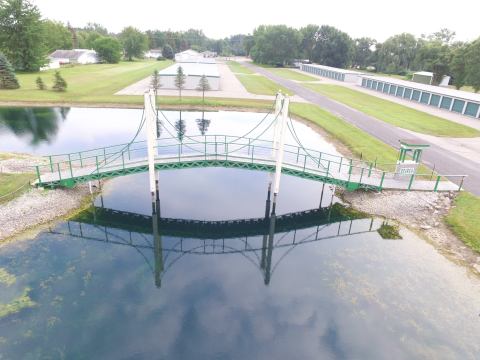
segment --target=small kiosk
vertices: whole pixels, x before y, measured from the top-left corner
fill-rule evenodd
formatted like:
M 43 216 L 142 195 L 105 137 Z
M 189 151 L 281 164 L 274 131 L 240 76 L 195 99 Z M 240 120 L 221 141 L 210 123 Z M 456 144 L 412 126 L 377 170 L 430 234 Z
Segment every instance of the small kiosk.
M 407 176 L 412 176 L 410 175 L 416 174 L 417 169 L 420 162 L 423 151 L 430 146 L 430 145 L 419 142 L 415 140 L 400 140 L 400 150 L 399 157 L 397 161 L 395 174 L 395 178 L 401 179 Z

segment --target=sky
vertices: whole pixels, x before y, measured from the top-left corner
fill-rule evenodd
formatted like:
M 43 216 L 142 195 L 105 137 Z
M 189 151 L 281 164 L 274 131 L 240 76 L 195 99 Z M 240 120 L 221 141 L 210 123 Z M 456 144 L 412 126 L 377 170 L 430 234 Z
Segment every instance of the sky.
M 409 32 L 417 36 L 432 33 L 442 28 L 448 28 L 456 32 L 456 40 L 470 41 L 480 37 L 480 28 L 478 24 L 480 9 L 480 0 L 458 0 L 451 2 L 436 0 L 402 0 L 401 7 L 387 0 L 337 0 L 333 1 L 317 0 L 298 0 L 285 2 L 268 0 L 242 0 L 238 1 L 220 0 L 185 0 L 179 1 L 147 0 L 124 1 L 120 0 L 31 0 L 40 10 L 45 18 L 71 23 L 75 27 L 82 27 L 89 22 L 100 23 L 112 32 L 120 32 L 125 26 L 133 26 L 143 31 L 151 29 L 174 30 L 202 29 L 209 38 L 221 38 L 240 33 L 252 33 L 255 27 L 262 24 L 284 24 L 298 28 L 309 24 L 332 25 L 347 33 L 354 38 L 366 36 L 382 41 L 393 35 L 404 32 Z

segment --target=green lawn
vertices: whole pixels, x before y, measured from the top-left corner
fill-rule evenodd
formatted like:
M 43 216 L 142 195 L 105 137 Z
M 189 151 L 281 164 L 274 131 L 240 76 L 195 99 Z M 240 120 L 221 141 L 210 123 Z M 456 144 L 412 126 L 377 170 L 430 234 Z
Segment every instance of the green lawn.
M 8 174 L 0 173 L 0 204 L 4 202 L 8 201 L 20 195 L 24 192 L 29 189 L 29 185 L 25 186 L 27 183 L 34 178 L 34 174 Z M 19 189 L 19 191 L 15 191 Z M 24 186 L 23 188 L 20 187 Z
M 293 70 L 285 68 L 268 68 L 268 70 L 274 74 L 282 77 L 286 79 L 291 80 L 303 82 L 308 81 L 320 81 L 319 79 L 305 74 L 303 74 Z
M 17 75 L 21 88 L 17 90 L 0 90 L 0 101 L 22 101 L 88 103 L 115 102 L 124 102 L 118 100 L 118 96 L 113 96 L 116 92 L 131 84 L 143 79 L 152 74 L 155 69 L 160 70 L 172 64 L 172 61 L 145 61 L 123 62 L 117 64 L 104 64 L 84 65 L 62 68 L 60 72 L 67 82 L 68 88 L 66 92 L 60 93 L 49 90 L 43 91 L 37 90 L 35 80 L 40 75 L 49 89 L 53 83 L 53 70 L 38 73 L 18 74 Z M 126 102 L 133 100 L 125 98 Z M 141 98 L 137 96 L 132 98 Z
M 455 203 L 456 207 L 451 209 L 446 219 L 446 221 L 456 235 L 470 247 L 480 253 L 480 197 L 475 196 L 467 192 L 463 192 L 456 198 Z
M 239 63 L 234 61 L 228 61 L 227 64 L 232 72 L 234 73 L 243 74 L 254 74 L 254 72 L 250 69 L 245 67 Z
M 293 92 L 276 83 L 265 77 L 261 75 L 245 75 L 235 74 L 239 80 L 249 93 L 253 94 L 262 95 L 276 95 L 280 89 L 284 94 L 293 95 Z
M 408 129 L 417 132 L 436 136 L 455 137 L 475 137 L 480 136 L 480 131 L 469 127 L 450 121 L 383 99 L 338 85 L 322 84 L 307 84 L 305 86 L 317 92 L 381 120 L 402 128 Z

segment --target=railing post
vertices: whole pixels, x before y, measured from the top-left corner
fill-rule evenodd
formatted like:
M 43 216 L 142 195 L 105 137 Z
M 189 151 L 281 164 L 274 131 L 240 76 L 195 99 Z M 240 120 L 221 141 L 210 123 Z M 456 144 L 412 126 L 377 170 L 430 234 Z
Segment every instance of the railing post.
M 130 144 L 128 144 L 127 147 L 128 160 L 130 161 L 131 160 L 130 151 Z
M 254 161 L 254 145 L 252 145 L 251 158 L 253 164 Z
M 41 178 L 38 164 L 36 167 L 35 165 L 36 171 L 36 172 L 39 184 L 41 184 Z
M 322 158 L 322 154 L 320 151 L 319 154 L 318 169 L 320 167 Z
M 69 167 L 71 178 L 75 177 L 73 175 L 72 163 L 70 159 L 70 154 L 69 157 Z
M 104 156 L 104 161 L 106 165 L 107 162 L 106 153 L 106 149 L 104 146 L 103 150 Z
M 462 176 L 462 179 L 458 189 L 458 191 L 461 191 L 463 184 L 465 176 Z
M 342 163 L 343 161 L 343 157 L 339 158 L 342 159 L 340 161 L 339 170 L 337 171 L 341 172 Z
M 125 164 L 124 155 L 124 151 L 122 151 L 122 170 L 125 170 Z
M 329 176 L 331 162 L 332 161 L 328 160 L 327 171 L 327 176 Z
M 410 191 L 411 189 L 411 187 L 413 183 L 415 176 L 415 174 L 412 174 L 412 175 L 409 182 L 408 189 L 406 190 Z
M 305 153 L 304 157 L 304 161 L 303 170 L 305 173 L 306 166 L 306 162 L 307 156 Z
M 362 182 L 362 180 L 364 172 L 364 168 L 362 166 L 360 177 L 359 183 L 361 184 Z
M 434 190 L 432 191 L 437 192 L 438 187 L 440 180 L 441 176 L 439 176 L 441 175 L 437 176 L 436 183 L 435 181 Z
M 370 163 L 368 175 L 369 178 L 371 175 L 373 163 L 371 161 Z
M 205 152 L 205 160 L 207 160 L 207 139 L 206 134 L 204 139 L 205 143 L 204 150 Z
M 384 172 L 383 170 L 382 175 L 379 187 L 380 189 L 381 191 L 382 189 L 385 176 L 385 170 Z
M 300 147 L 297 147 L 297 154 L 296 163 L 298 163 L 299 159 L 300 151 Z
M 179 142 L 178 147 L 178 160 L 180 163 L 181 157 L 181 145 Z
M 53 168 L 52 156 L 49 156 L 49 160 L 51 172 L 53 173 L 54 169 Z
M 59 178 L 60 181 L 62 179 L 61 174 L 60 167 L 60 163 L 57 163 L 57 167 Z
M 96 161 L 96 165 L 97 175 L 99 175 L 99 168 L 98 155 L 95 156 Z
M 350 159 L 349 166 L 349 175 L 351 175 L 352 171 L 352 165 L 353 161 L 354 160 Z
M 81 167 L 83 168 L 83 161 L 81 152 L 77 153 L 79 154 L 79 158 Z

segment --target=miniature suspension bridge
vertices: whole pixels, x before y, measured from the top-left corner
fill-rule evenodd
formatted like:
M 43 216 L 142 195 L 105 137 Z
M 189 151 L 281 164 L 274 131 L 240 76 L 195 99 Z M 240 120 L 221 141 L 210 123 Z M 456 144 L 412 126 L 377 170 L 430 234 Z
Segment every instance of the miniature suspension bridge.
M 276 100 L 273 115 L 273 109 L 252 129 L 242 136 L 222 135 L 206 135 L 186 136 L 180 133 L 163 113 L 165 121 L 163 125 L 159 122 L 153 90 L 145 94 L 145 109 L 137 133 L 131 142 L 123 144 L 66 154 L 47 156 L 47 164 L 35 167 L 37 178 L 34 185 L 45 187 L 73 187 L 81 183 L 149 171 L 152 204 L 158 191 L 158 182 L 156 170 L 178 169 L 208 167 L 223 167 L 265 171 L 272 173 L 274 202 L 279 191 L 281 173 L 335 185 L 351 191 L 359 189 L 419 191 L 461 191 L 465 175 L 451 175 L 439 174 L 434 171 L 425 174 L 417 173 L 417 167 L 420 162 L 421 150 L 416 148 L 403 148 L 403 142 L 398 163 L 394 164 L 383 164 L 343 157 L 304 147 L 296 132 L 293 122 L 288 114 L 289 98 L 279 93 Z M 144 124 L 146 124 L 147 141 L 136 140 Z M 285 144 L 285 133 L 289 131 L 296 144 Z M 272 126 L 274 135 L 272 140 L 262 137 Z M 413 153 L 413 160 L 407 162 L 406 155 L 411 149 Z M 158 136 L 162 132 L 166 137 Z

